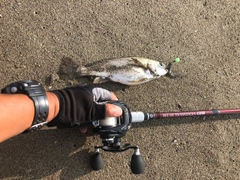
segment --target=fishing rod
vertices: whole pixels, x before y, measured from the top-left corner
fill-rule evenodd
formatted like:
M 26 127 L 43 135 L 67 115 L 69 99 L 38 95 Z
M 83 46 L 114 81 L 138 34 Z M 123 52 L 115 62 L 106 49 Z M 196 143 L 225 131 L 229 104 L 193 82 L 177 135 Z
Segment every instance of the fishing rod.
M 109 101 L 108 103 L 120 106 L 123 112 L 121 117 L 110 117 L 103 120 L 97 120 L 93 122 L 94 127 L 92 131 L 99 134 L 103 144 L 102 146 L 95 146 L 95 151 L 91 158 L 91 166 L 93 170 L 99 170 L 104 168 L 104 162 L 99 149 L 110 152 L 121 152 L 125 151 L 129 149 L 134 149 L 134 153 L 131 158 L 131 162 L 130 166 L 131 170 L 134 174 L 140 174 L 144 173 L 145 167 L 144 159 L 141 154 L 138 146 L 133 146 L 128 143 L 121 146 L 121 138 L 126 135 L 127 132 L 130 128 L 132 123 L 138 123 L 142 122 L 156 119 L 173 118 L 187 117 L 202 116 L 227 115 L 236 114 L 240 114 L 240 109 L 220 109 L 204 110 L 176 112 L 163 112 L 147 113 L 139 111 L 137 112 L 131 112 L 127 105 L 125 103 L 118 101 Z
M 223 115 L 238 114 L 240 113 L 240 109 L 214 109 L 210 110 L 202 110 L 192 111 L 174 112 L 162 112 L 151 113 L 135 112 L 131 112 L 132 118 L 132 123 L 138 122 L 142 122 L 148 120 L 158 119 L 169 118 L 187 117 L 202 116 L 206 116 Z

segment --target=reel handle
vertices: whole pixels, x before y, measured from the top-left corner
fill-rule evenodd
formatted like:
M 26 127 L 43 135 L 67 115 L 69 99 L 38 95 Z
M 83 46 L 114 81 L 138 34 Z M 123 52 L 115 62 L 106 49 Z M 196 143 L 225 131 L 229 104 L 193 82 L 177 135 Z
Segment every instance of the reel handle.
M 135 151 L 131 158 L 131 165 L 130 165 L 132 173 L 136 174 L 140 174 L 144 173 L 145 167 L 145 163 L 143 158 L 141 154 L 140 153 L 138 146 L 136 150 L 135 148 Z
M 96 171 L 103 169 L 104 165 L 104 161 L 101 154 L 102 153 L 96 152 L 91 156 L 91 168 Z
M 143 174 L 145 169 L 145 165 L 142 155 L 139 155 L 133 154 L 131 160 L 131 170 L 133 174 Z

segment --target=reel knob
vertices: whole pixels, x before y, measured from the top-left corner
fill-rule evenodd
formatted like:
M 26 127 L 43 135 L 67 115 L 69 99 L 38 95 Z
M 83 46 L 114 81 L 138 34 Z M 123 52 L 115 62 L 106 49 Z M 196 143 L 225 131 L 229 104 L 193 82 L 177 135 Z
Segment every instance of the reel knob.
M 140 153 L 139 148 L 137 149 L 135 149 L 135 153 L 132 155 L 131 162 L 131 169 L 132 173 L 136 174 L 140 174 L 144 173 L 145 167 L 145 163 L 143 158 L 141 154 Z
M 97 171 L 103 169 L 104 165 L 104 161 L 101 154 L 102 153 L 96 152 L 91 156 L 91 167 L 92 169 Z

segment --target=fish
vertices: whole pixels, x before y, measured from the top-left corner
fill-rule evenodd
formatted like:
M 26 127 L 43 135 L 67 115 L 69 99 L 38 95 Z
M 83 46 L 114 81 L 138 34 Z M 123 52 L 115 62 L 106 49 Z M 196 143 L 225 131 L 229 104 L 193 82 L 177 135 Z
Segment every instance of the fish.
M 98 61 L 78 67 L 77 72 L 82 76 L 90 76 L 95 77 L 93 84 L 98 84 L 106 82 L 111 81 L 131 86 L 136 85 L 142 84 L 161 77 L 171 72 L 170 70 L 172 65 L 170 62 L 166 67 L 166 65 L 158 61 L 140 57 L 126 57 L 124 58 L 110 59 Z

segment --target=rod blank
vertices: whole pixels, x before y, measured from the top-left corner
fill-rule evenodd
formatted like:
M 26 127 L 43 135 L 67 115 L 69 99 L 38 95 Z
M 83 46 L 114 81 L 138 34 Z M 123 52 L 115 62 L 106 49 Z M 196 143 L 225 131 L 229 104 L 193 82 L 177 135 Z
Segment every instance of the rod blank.
M 206 110 L 194 111 L 176 112 L 166 112 L 146 113 L 138 111 L 139 112 L 131 112 L 132 118 L 132 122 L 134 123 L 138 122 L 142 122 L 146 120 L 157 119 L 167 118 L 184 117 L 203 116 L 223 115 L 240 114 L 240 109 L 222 109 L 220 110 L 215 109 L 211 110 Z

